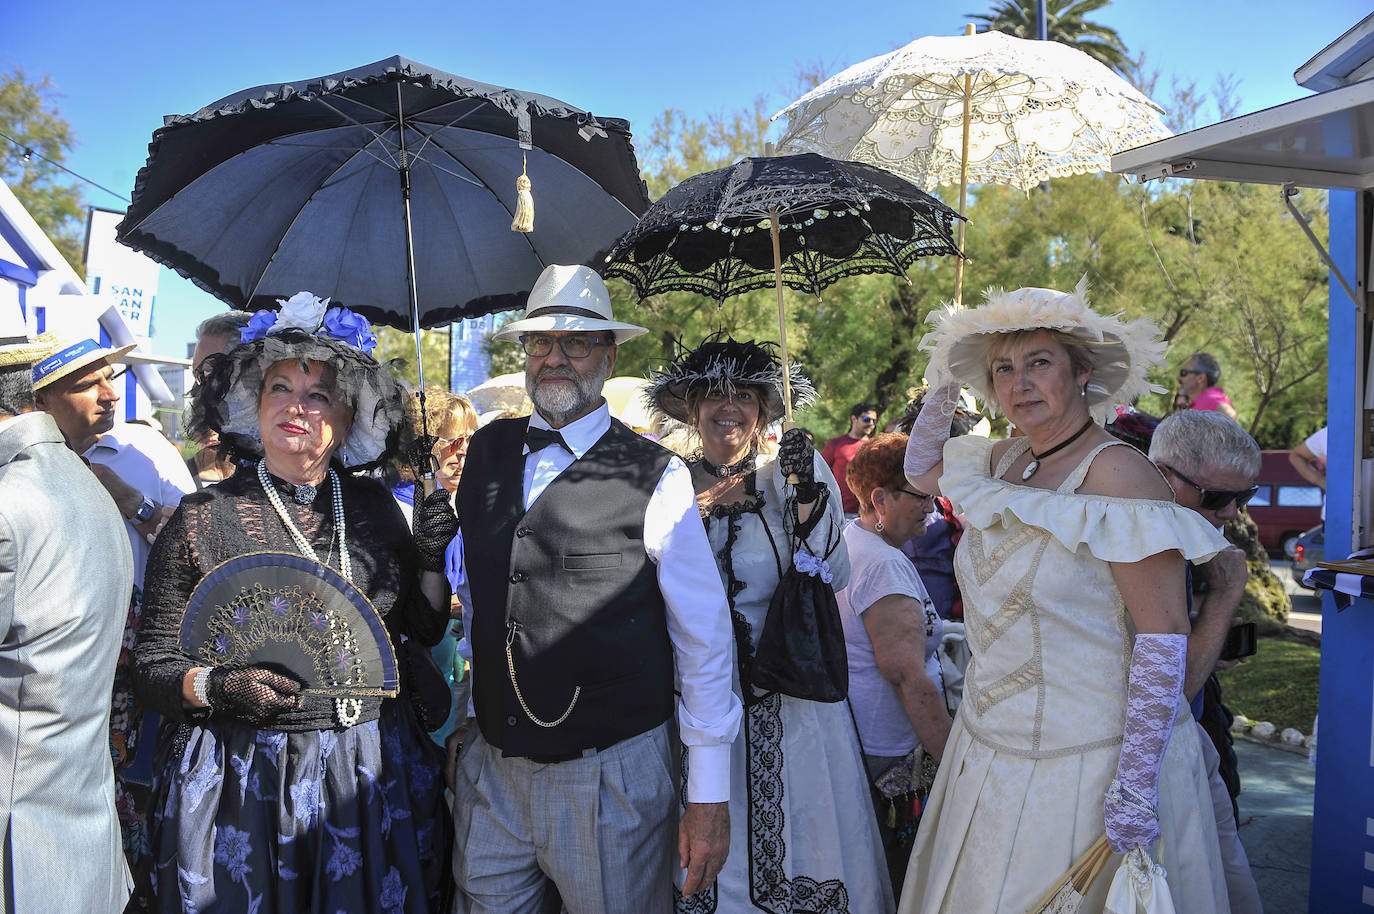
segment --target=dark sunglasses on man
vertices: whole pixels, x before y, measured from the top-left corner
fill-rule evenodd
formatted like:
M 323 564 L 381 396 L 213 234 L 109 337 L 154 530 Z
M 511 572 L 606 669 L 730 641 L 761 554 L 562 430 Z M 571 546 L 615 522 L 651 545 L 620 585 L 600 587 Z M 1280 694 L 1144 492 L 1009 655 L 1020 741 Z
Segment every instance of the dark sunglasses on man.
M 550 355 L 556 342 L 564 356 L 570 359 L 580 359 L 588 357 L 597 345 L 611 345 L 595 335 L 579 334 L 561 337 L 555 337 L 542 334 L 521 334 L 519 340 L 525 353 L 533 358 L 543 358 Z
M 873 424 L 877 422 L 877 416 L 862 415 L 857 417 L 859 421 L 865 424 Z
M 1199 506 L 1205 510 L 1216 511 L 1224 509 L 1227 505 L 1234 501 L 1238 510 L 1242 508 L 1252 499 L 1259 489 L 1258 485 L 1253 485 L 1247 489 L 1238 491 L 1214 490 L 1206 489 L 1195 482 L 1171 466 L 1164 464 L 1163 468 L 1197 490 L 1200 496 Z

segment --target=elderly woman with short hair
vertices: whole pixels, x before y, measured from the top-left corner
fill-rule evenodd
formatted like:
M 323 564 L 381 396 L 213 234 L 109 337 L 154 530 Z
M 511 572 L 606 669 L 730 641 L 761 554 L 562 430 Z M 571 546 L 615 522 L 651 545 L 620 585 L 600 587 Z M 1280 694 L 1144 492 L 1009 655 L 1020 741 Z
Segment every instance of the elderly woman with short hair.
M 1108 410 L 1151 389 L 1146 372 L 1163 361 L 1164 346 L 1148 321 L 1125 322 L 1090 310 L 1082 284 L 1071 293 L 1032 288 L 990 292 L 983 307 L 946 309 L 922 344 L 933 351 L 928 371 L 935 391 L 912 429 L 904 470 L 915 491 L 944 493 L 969 520 L 956 554 L 956 571 L 964 595 L 966 631 L 973 654 L 958 711 L 912 854 L 901 907 L 906 912 L 1025 911 L 1035 905 L 1102 834 L 1116 853 L 1158 847 L 1178 911 L 1221 911 L 1228 905 L 1197 736 L 1182 698 L 1187 631 L 1183 562 L 1207 560 L 1227 544 L 1201 517 L 1177 505 L 1167 482 L 1140 452 L 1111 437 L 1099 424 Z M 996 442 L 969 436 L 949 439 L 949 425 L 962 383 L 1004 414 L 1025 436 Z M 1101 912 L 1109 880 L 1099 879 L 1088 892 L 1082 910 Z
M 849 695 L 870 779 L 876 780 L 899 765 L 907 764 L 917 781 L 926 753 L 936 763 L 942 757 L 952 721 L 942 694 L 938 654 L 943 626 L 923 583 L 900 547 L 920 533 L 933 506 L 934 496 L 911 489 L 902 471 L 907 435 L 884 432 L 861 446 L 847 467 L 847 483 L 859 502 L 859 518 L 843 530 L 850 561 L 850 584 L 836 595 L 845 632 L 849 672 Z M 875 788 L 873 798 L 895 893 L 900 893 L 916 824 L 912 795 L 895 798 Z

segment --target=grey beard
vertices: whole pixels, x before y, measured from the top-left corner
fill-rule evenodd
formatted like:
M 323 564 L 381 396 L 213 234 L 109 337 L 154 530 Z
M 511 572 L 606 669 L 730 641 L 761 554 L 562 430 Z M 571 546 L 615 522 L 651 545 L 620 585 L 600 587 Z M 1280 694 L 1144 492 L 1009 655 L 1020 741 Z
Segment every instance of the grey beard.
M 602 389 L 609 376 L 609 370 L 604 358 L 597 370 L 588 378 L 569 370 L 568 375 L 572 380 L 571 390 L 560 385 L 552 389 L 540 387 L 538 375 L 533 383 L 527 383 L 527 392 L 535 406 L 549 423 L 561 426 L 589 411 L 600 398 Z

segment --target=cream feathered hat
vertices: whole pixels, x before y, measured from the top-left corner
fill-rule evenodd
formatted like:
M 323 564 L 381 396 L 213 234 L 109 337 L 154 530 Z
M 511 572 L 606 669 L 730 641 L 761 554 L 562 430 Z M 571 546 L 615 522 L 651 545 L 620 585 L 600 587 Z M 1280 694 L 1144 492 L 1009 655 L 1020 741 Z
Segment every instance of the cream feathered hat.
M 949 305 L 931 316 L 928 322 L 933 329 L 922 338 L 919 348 L 932 353 L 926 375 L 933 388 L 956 379 L 994 410 L 1001 408 L 990 380 L 989 367 L 993 349 L 1003 334 L 1049 328 L 1072 337 L 1089 352 L 1093 366 L 1085 395 L 1093 417 L 1105 421 L 1118 401 L 1128 403 L 1145 394 L 1163 392 L 1163 388 L 1148 381 L 1148 370 L 1164 363 L 1167 345 L 1152 322 L 1144 318 L 1126 321 L 1119 315 L 1101 315 L 1090 308 L 1087 301 L 1087 277 L 1082 278 L 1072 292 L 1030 287 L 1014 290 L 990 289 L 982 306 L 971 308 Z

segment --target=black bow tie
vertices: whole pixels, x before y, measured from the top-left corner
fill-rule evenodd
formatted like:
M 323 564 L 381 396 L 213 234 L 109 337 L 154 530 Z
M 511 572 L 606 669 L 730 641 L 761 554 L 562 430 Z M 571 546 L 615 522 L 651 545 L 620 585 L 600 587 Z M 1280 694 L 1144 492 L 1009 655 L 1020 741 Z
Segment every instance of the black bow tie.
M 559 431 L 530 426 L 527 430 L 525 441 L 530 453 L 535 453 L 550 445 L 558 445 L 570 453 L 572 453 Z

